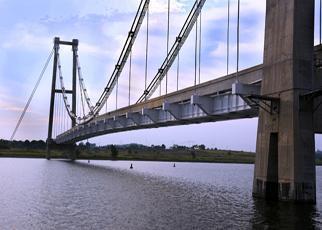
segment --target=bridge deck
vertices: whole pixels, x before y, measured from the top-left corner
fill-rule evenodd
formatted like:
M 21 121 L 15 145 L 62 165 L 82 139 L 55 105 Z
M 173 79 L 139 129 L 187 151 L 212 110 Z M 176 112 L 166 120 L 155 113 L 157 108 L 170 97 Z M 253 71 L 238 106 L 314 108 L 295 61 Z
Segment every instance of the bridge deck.
M 84 140 L 85 139 L 110 133 L 148 128 L 153 128 L 169 126 L 191 124 L 216 121 L 245 118 L 249 118 L 258 116 L 258 110 L 248 106 L 246 102 L 236 95 L 231 95 L 232 84 L 236 82 L 236 74 L 235 73 L 191 87 L 187 88 L 140 103 L 136 104 L 103 114 L 97 117 L 92 121 L 85 125 L 79 125 L 58 136 L 55 141 L 58 143 L 66 143 Z M 259 84 L 262 78 L 262 65 L 259 65 L 239 72 L 238 77 L 239 81 L 246 84 Z
M 258 116 L 258 109 L 249 107 L 245 101 L 238 96 L 231 93 L 232 88 L 232 84 L 236 82 L 236 73 L 205 82 L 196 86 L 190 87 L 139 103 L 100 115 L 86 125 L 79 125 L 59 135 L 55 140 L 58 144 L 76 142 L 89 138 L 106 134 L 139 129 L 163 127 L 168 126 L 181 125 L 237 119 L 254 117 Z M 263 65 L 258 65 L 239 72 L 238 77 L 239 82 L 246 84 L 256 84 L 260 85 L 263 77 Z M 319 64 L 322 60 L 322 45 L 315 46 L 315 58 L 317 67 L 314 82 L 315 89 L 320 89 L 322 85 L 322 79 Z M 322 125 L 317 116 L 322 117 L 322 111 L 317 111 L 315 116 L 317 132 L 322 131 Z

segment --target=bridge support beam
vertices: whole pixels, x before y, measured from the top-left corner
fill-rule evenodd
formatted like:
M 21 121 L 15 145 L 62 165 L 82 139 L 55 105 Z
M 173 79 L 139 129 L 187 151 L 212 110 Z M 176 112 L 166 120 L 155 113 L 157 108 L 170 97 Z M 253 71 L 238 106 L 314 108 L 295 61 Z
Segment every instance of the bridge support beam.
M 182 117 L 182 109 L 180 108 L 180 104 L 170 103 L 168 102 L 164 102 L 162 105 L 162 109 L 165 111 L 169 112 L 176 120 L 180 120 Z
M 142 114 L 143 116 L 147 116 L 153 123 L 157 123 L 159 119 L 159 111 L 155 109 L 153 109 L 143 108 L 142 110 Z
M 192 105 L 196 105 L 205 113 L 209 115 L 211 115 L 213 111 L 212 112 L 213 105 L 212 107 L 213 102 L 213 98 L 212 100 L 211 98 L 206 96 L 192 95 L 191 97 L 191 101 L 190 101 Z
M 141 123 L 142 113 L 138 113 L 138 112 L 135 113 L 131 112 L 127 112 L 126 114 L 126 118 L 132 120 L 136 125 L 140 125 Z
M 127 120 L 126 116 L 120 116 L 122 117 L 116 116 L 114 116 L 114 122 L 119 123 L 119 125 L 123 126 L 121 127 L 126 127 L 127 125 Z
M 259 117 L 253 190 L 253 196 L 288 201 L 316 202 L 315 151 L 312 103 L 302 100 L 300 95 L 304 94 L 312 90 L 313 68 L 313 46 L 314 24 L 314 0 L 267 0 L 266 16 L 265 42 L 263 76 L 261 95 L 279 98 L 280 102 L 279 114 L 273 114 L 260 109 Z
M 232 94 L 243 95 L 259 95 L 260 93 L 261 87 L 260 85 L 256 85 L 244 84 L 239 82 L 232 84 Z

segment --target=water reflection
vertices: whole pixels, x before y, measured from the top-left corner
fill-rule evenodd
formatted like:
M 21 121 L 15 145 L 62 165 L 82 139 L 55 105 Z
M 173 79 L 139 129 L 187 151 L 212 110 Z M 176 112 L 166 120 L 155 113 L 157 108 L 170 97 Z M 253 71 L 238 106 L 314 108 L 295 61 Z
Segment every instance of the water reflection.
M 0 159 L 0 198 L 1 202 L 0 217 L 0 223 L 1 229 L 127 229 L 255 229 L 317 229 L 322 227 L 321 222 L 321 167 L 317 171 L 318 204 L 314 206 L 310 205 L 270 202 L 253 199 L 251 195 L 253 172 L 253 165 L 176 163 L 176 168 L 173 163 L 149 162 L 133 162 L 134 170 L 129 168 L 131 162 L 107 161 L 81 161 L 77 162 L 15 159 Z
M 267 201 L 259 199 L 254 199 L 254 217 L 252 221 L 254 230 L 255 229 L 313 229 L 318 228 L 319 224 L 316 220 L 319 216 L 315 205 L 298 203 L 292 203 L 271 201 Z

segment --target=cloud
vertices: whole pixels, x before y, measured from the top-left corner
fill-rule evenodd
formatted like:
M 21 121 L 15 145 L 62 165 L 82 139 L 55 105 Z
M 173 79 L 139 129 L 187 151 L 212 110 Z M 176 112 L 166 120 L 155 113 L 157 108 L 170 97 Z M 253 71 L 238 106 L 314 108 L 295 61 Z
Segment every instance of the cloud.
M 256 39 L 245 42 L 240 42 L 240 47 L 239 47 L 241 55 L 249 55 L 263 53 L 260 51 L 263 51 L 263 40 Z M 210 52 L 211 56 L 218 58 L 218 57 L 222 57 L 227 55 L 227 43 L 223 42 L 217 42 L 218 46 L 212 51 Z M 235 55 L 237 50 L 237 44 L 230 44 L 229 47 L 230 53 Z
M 23 108 L 18 106 L 15 104 L 9 102 L 3 101 L 2 102 L 0 98 L 0 112 L 1 110 L 5 111 L 18 112 L 22 112 Z
M 111 52 L 109 50 L 103 49 L 99 45 L 87 43 L 86 42 L 82 42 L 81 44 L 80 42 L 79 48 L 82 55 L 86 54 L 90 54 L 96 56 L 107 56 L 111 55 Z
M 23 109 L 19 104 L 18 102 L 14 100 L 14 97 L 12 97 L 7 89 L 2 86 L 0 86 L 0 111 L 14 111 L 12 112 L 22 111 Z
M 168 0 L 154 0 L 150 1 L 150 11 L 152 14 L 155 13 L 166 13 L 168 10 Z M 171 13 L 176 13 L 181 12 L 179 13 L 185 12 L 185 10 L 188 4 L 187 1 L 183 1 L 174 0 L 170 1 L 170 9 Z
M 93 14 L 97 15 L 112 16 L 118 14 L 130 13 L 134 12 L 138 9 L 140 2 L 139 0 L 122 0 L 122 4 L 119 3 L 119 1 L 94 0 L 94 4 L 92 0 L 84 0 L 81 5 L 78 1 L 74 1 L 74 4 L 76 11 L 80 17 L 86 17 Z M 150 0 L 150 11 L 153 15 L 153 13 L 162 13 L 167 12 L 167 4 L 168 0 Z M 185 1 L 171 0 L 171 4 L 170 6 L 171 12 L 181 12 L 185 11 L 185 9 L 189 1 Z
M 48 36 L 43 35 L 46 34 L 47 28 L 37 23 L 19 23 L 14 26 L 8 33 L 5 37 L 6 39 L 2 42 L 1 46 L 3 49 L 26 50 L 45 49 L 49 49 L 47 48 L 52 46 L 52 38 Z
M 92 0 L 85 0 L 81 3 L 77 0 L 73 0 L 74 9 L 80 17 L 85 17 L 89 15 L 99 15 L 110 16 L 115 14 L 124 13 L 129 13 L 135 11 L 139 5 L 139 1 L 137 0 L 122 0 L 122 4 L 118 1 Z

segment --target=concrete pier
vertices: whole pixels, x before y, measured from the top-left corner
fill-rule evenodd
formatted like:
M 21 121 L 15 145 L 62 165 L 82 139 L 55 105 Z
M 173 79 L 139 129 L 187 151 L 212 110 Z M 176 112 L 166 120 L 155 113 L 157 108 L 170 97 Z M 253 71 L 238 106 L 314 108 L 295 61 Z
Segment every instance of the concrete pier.
M 315 150 L 312 100 L 305 100 L 301 95 L 310 92 L 313 87 L 313 55 L 314 23 L 314 0 L 267 0 L 264 58 L 261 94 L 279 99 L 279 112 L 274 114 L 261 110 L 259 116 L 253 189 L 253 196 L 288 201 L 300 201 L 316 203 Z

